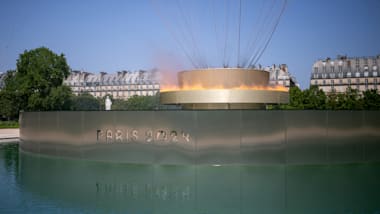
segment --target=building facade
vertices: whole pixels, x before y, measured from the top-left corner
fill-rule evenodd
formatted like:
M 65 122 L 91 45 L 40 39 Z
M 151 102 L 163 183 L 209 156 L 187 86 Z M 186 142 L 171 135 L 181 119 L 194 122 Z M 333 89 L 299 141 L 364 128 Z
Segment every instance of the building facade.
M 269 85 L 281 85 L 285 87 L 292 87 L 294 86 L 299 87 L 299 85 L 295 77 L 290 74 L 288 68 L 289 67 L 285 64 L 282 64 L 277 66 L 275 65 L 265 67 L 264 70 L 269 72 L 270 74 L 269 81 Z
M 380 55 L 369 57 L 355 57 L 339 56 L 335 59 L 328 58 L 324 60 L 319 60 L 314 63 L 312 72 L 310 85 L 316 85 L 326 93 L 342 93 L 346 91 L 348 87 L 355 89 L 357 89 L 361 92 L 372 89 L 379 89 L 379 83 L 380 79 L 379 72 L 380 59 Z
M 160 85 L 157 79 L 157 70 L 144 71 L 146 70 L 140 70 L 138 71 L 120 71 L 116 73 L 112 74 L 108 74 L 104 72 L 101 72 L 97 74 L 81 71 L 72 71 L 66 80 L 64 80 L 64 84 L 68 85 L 72 90 L 74 94 L 78 95 L 86 92 L 96 97 L 103 97 L 106 95 L 111 95 L 115 98 L 120 99 L 127 99 L 135 95 L 142 96 L 152 96 L 156 94 L 160 89 Z

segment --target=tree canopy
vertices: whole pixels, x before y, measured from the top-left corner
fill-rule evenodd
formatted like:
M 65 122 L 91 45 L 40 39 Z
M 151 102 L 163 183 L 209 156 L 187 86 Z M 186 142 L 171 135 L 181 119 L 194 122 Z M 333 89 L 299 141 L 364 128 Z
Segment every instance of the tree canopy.
M 84 93 L 77 96 L 74 96 L 72 99 L 72 110 L 100 110 L 101 107 L 100 102 L 100 101 L 88 93 Z
M 377 90 L 374 89 L 365 91 L 361 94 L 357 89 L 348 88 L 345 93 L 331 93 L 326 95 L 323 91 L 316 86 L 311 86 L 309 89 L 301 90 L 299 88 L 295 87 L 290 88 L 289 93 L 289 104 L 283 105 L 279 105 L 273 109 L 287 109 L 302 110 L 306 109 L 315 110 L 380 110 L 380 95 Z
M 70 97 L 72 96 L 71 89 L 67 86 L 62 85 L 63 81 L 70 73 L 69 67 L 63 54 L 58 55 L 47 48 L 42 47 L 31 50 L 27 50 L 19 56 L 16 66 L 16 70 L 8 71 L 5 80 L 5 85 L 0 94 L 2 104 L 7 109 L 0 113 L 2 113 L 9 117 L 13 117 L 17 116 L 20 110 L 40 111 L 41 110 L 62 110 L 70 108 Z
M 154 95 L 156 96 L 133 96 L 131 97 L 127 100 L 115 100 L 113 101 L 112 110 L 153 110 L 158 109 L 159 103 L 159 99 L 158 95 Z

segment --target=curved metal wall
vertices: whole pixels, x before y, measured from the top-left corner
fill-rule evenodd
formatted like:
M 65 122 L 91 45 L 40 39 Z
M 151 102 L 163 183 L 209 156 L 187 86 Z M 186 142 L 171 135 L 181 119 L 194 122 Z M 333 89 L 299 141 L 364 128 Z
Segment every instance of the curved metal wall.
M 20 148 L 24 151 L 53 156 L 105 161 L 139 163 L 171 164 L 318 164 L 380 161 L 380 111 L 300 111 L 214 110 L 212 111 L 140 111 L 38 112 L 22 112 L 20 119 Z

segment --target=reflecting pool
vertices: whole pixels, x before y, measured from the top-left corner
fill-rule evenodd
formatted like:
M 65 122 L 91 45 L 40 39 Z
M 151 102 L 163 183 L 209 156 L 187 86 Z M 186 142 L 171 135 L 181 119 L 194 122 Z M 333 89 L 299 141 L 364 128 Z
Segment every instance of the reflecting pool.
M 116 213 L 139 214 L 166 213 L 185 213 L 206 214 L 237 213 L 380 213 L 380 163 L 340 164 L 312 165 L 295 165 L 289 166 L 285 164 L 272 165 L 154 165 L 122 164 L 48 157 L 19 152 L 17 144 L 0 145 L 0 213 Z

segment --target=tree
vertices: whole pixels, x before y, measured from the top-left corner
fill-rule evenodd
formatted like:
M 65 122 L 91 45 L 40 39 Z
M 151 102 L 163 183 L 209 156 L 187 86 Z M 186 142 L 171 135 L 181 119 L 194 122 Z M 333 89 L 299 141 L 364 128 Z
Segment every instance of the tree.
M 325 93 L 316 86 L 311 86 L 310 88 L 303 91 L 301 90 L 297 87 L 291 87 L 289 90 L 289 104 L 280 106 L 280 109 L 296 109 L 300 110 L 307 109 L 325 109 L 326 107 L 326 97 Z
M 363 108 L 367 110 L 380 110 L 380 95 L 377 90 L 378 89 L 370 89 L 372 90 L 368 90 L 364 92 L 363 91 L 363 96 L 362 100 L 363 104 Z
M 127 110 L 153 110 L 158 108 L 159 103 L 159 99 L 158 95 L 154 95 L 156 96 L 136 96 L 130 97 L 127 101 Z
M 76 96 L 72 97 L 72 109 L 75 110 L 99 110 L 100 108 L 100 104 L 98 100 L 90 94 L 88 93 L 83 93 L 83 94 Z
M 120 99 L 117 99 L 113 100 L 112 106 L 112 110 L 128 110 L 128 102 L 129 101 Z
M 285 109 L 304 109 L 303 100 L 304 100 L 303 96 L 303 92 L 297 87 L 291 87 L 289 90 L 289 104 L 285 106 L 284 105 Z
M 334 110 L 338 109 L 338 100 L 340 96 L 341 98 L 341 94 L 332 93 L 327 95 L 326 105 L 326 109 L 330 110 Z
M 158 95 L 152 96 L 138 96 L 136 95 L 131 97 L 127 100 L 114 99 L 113 101 L 112 110 L 154 110 L 158 108 L 159 103 L 159 99 Z
M 15 78 L 16 71 L 14 70 L 9 70 L 5 75 L 4 79 L 4 83 L 5 87 L 0 91 L 0 115 L 8 119 L 9 120 L 13 120 L 18 118 L 18 113 L 22 105 L 26 105 L 25 101 L 22 97 L 18 89 L 17 88 L 18 85 Z
M 72 108 L 72 98 L 73 94 L 72 93 L 71 88 L 65 85 L 63 85 L 56 87 L 52 88 L 50 94 L 45 101 L 46 103 L 43 105 L 48 107 L 48 109 L 57 110 L 68 110 Z
M 28 51 L 24 51 L 17 61 L 16 71 L 11 71 L 7 76 L 4 89 L 2 91 L 3 95 L 2 96 L 6 98 L 12 95 L 15 99 L 13 103 L 11 104 L 15 106 L 15 111 L 24 110 L 38 111 L 41 110 L 61 110 L 70 109 L 70 98 L 72 95 L 70 88 L 62 85 L 63 81 L 69 74 L 69 67 L 63 54 L 57 55 L 47 48 L 42 47 Z
M 18 115 L 19 109 L 17 105 L 17 97 L 15 97 L 12 93 L 8 93 L 8 92 L 3 90 L 1 91 L 0 92 L 0 116 L 7 119 L 8 120 L 12 120 L 17 119 Z
M 360 100 L 360 95 L 358 90 L 357 89 L 353 89 L 350 87 L 349 87 L 344 94 L 340 94 L 338 95 L 337 104 L 337 110 L 362 110 L 363 108 L 363 104 L 361 98 Z
M 304 109 L 311 109 L 322 110 L 326 108 L 326 98 L 327 98 L 325 94 L 322 90 L 317 87 L 319 86 L 312 85 L 314 86 L 310 86 L 310 88 L 303 91 L 303 99 Z

